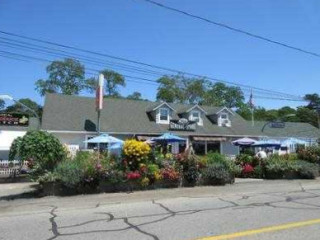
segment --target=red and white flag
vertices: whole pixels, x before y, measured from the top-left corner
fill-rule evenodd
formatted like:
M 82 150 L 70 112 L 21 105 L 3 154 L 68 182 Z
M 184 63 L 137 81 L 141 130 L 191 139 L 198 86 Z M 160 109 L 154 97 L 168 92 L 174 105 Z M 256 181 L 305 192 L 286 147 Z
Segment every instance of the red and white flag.
M 96 110 L 99 111 L 103 109 L 103 100 L 104 84 L 104 78 L 103 74 L 101 74 L 99 75 L 99 79 L 98 86 L 96 92 Z

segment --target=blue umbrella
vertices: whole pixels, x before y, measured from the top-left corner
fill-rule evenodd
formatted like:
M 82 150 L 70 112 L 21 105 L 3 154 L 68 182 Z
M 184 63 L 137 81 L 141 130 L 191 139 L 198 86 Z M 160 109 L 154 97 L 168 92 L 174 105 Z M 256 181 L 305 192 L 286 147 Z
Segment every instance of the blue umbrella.
M 85 141 L 83 142 L 90 143 L 123 143 L 123 141 L 117 138 L 111 136 L 107 134 L 102 134 L 98 136 Z
M 266 139 L 258 141 L 251 146 L 256 147 L 273 147 L 280 148 L 281 144 L 280 141 L 279 141 L 272 139 Z
M 182 138 L 171 133 L 166 133 L 162 135 L 161 136 L 152 138 L 151 140 L 157 142 L 164 142 L 169 143 L 178 142 L 182 142 L 186 141 L 186 140 Z

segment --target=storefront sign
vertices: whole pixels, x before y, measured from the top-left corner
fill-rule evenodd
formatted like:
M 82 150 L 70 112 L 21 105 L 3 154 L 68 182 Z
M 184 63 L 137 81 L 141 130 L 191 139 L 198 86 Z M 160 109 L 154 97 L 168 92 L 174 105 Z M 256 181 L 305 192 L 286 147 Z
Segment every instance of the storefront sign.
M 272 127 L 270 128 L 285 128 L 285 122 L 271 122 L 270 126 Z
M 0 125 L 9 126 L 28 126 L 29 124 L 29 116 L 25 114 L 13 113 L 0 113 Z
M 175 120 L 171 120 L 169 126 L 169 130 L 186 131 L 195 131 L 196 129 L 196 122 L 192 121 L 187 120 L 189 119 L 184 119 L 183 117 L 183 119 Z

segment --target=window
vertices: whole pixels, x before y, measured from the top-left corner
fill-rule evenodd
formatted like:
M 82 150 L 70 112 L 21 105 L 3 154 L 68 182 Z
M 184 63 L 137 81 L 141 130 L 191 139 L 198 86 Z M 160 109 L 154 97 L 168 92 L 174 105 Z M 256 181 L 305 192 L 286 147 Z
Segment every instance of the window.
M 159 109 L 160 117 L 160 122 L 167 122 L 165 123 L 169 122 L 169 110 L 166 108 L 161 108 Z
M 194 121 L 199 125 L 203 125 L 202 118 L 201 120 L 201 115 L 199 111 L 191 111 L 190 115 L 189 116 L 189 120 Z
M 228 114 L 224 113 L 221 114 L 221 119 L 228 119 Z
M 192 120 L 197 122 L 198 124 L 200 120 L 200 113 L 196 111 L 195 111 L 193 112 L 192 113 Z

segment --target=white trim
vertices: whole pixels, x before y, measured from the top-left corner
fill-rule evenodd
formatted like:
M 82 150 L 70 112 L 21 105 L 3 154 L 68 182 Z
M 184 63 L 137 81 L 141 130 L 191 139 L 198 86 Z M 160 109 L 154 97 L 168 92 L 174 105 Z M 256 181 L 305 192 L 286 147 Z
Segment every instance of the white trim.
M 164 104 L 168 106 L 166 107 L 169 107 L 171 110 L 176 111 L 175 109 L 170 106 L 167 102 L 163 102 L 157 106 L 150 111 L 154 111 L 163 106 Z
M 217 112 L 215 113 L 218 114 L 222 111 L 225 110 L 226 110 L 232 114 L 233 116 L 234 114 L 229 108 L 225 107 L 224 107 Z
M 189 120 L 194 121 L 195 121 L 196 118 L 194 118 L 193 113 L 197 113 L 198 114 L 198 118 L 199 122 L 198 120 L 197 125 L 202 126 L 203 126 L 203 120 L 201 114 L 201 112 L 197 110 L 193 110 L 189 112 Z
M 159 113 L 159 118 L 157 123 L 162 124 L 169 124 L 170 120 L 170 111 L 169 109 L 165 107 L 161 107 L 161 109 L 160 107 L 158 111 Z M 161 111 L 164 110 L 167 112 L 167 120 L 161 120 Z
M 217 136 L 236 137 L 243 137 L 268 138 L 279 138 L 286 139 L 292 137 L 297 138 L 301 138 L 309 140 L 311 139 L 316 140 L 319 138 L 315 137 L 300 137 L 292 136 L 280 137 L 276 136 L 258 135 L 233 135 L 213 134 L 200 134 L 193 132 L 193 135 L 192 133 L 189 135 L 183 135 L 179 134 L 179 136 L 185 137 L 194 136 Z M 152 132 L 151 133 L 145 132 L 107 132 L 108 134 L 125 135 L 153 135 L 157 136 L 162 134 L 165 132 L 160 132 L 156 133 Z M 59 130 L 42 130 L 52 133 L 61 133 L 80 134 L 97 134 L 97 132 L 81 131 L 77 131 Z
M 186 112 L 190 112 L 191 111 L 195 108 L 199 108 L 200 110 L 206 114 L 208 113 L 202 108 L 202 107 L 197 104 L 187 110 L 186 111 Z

